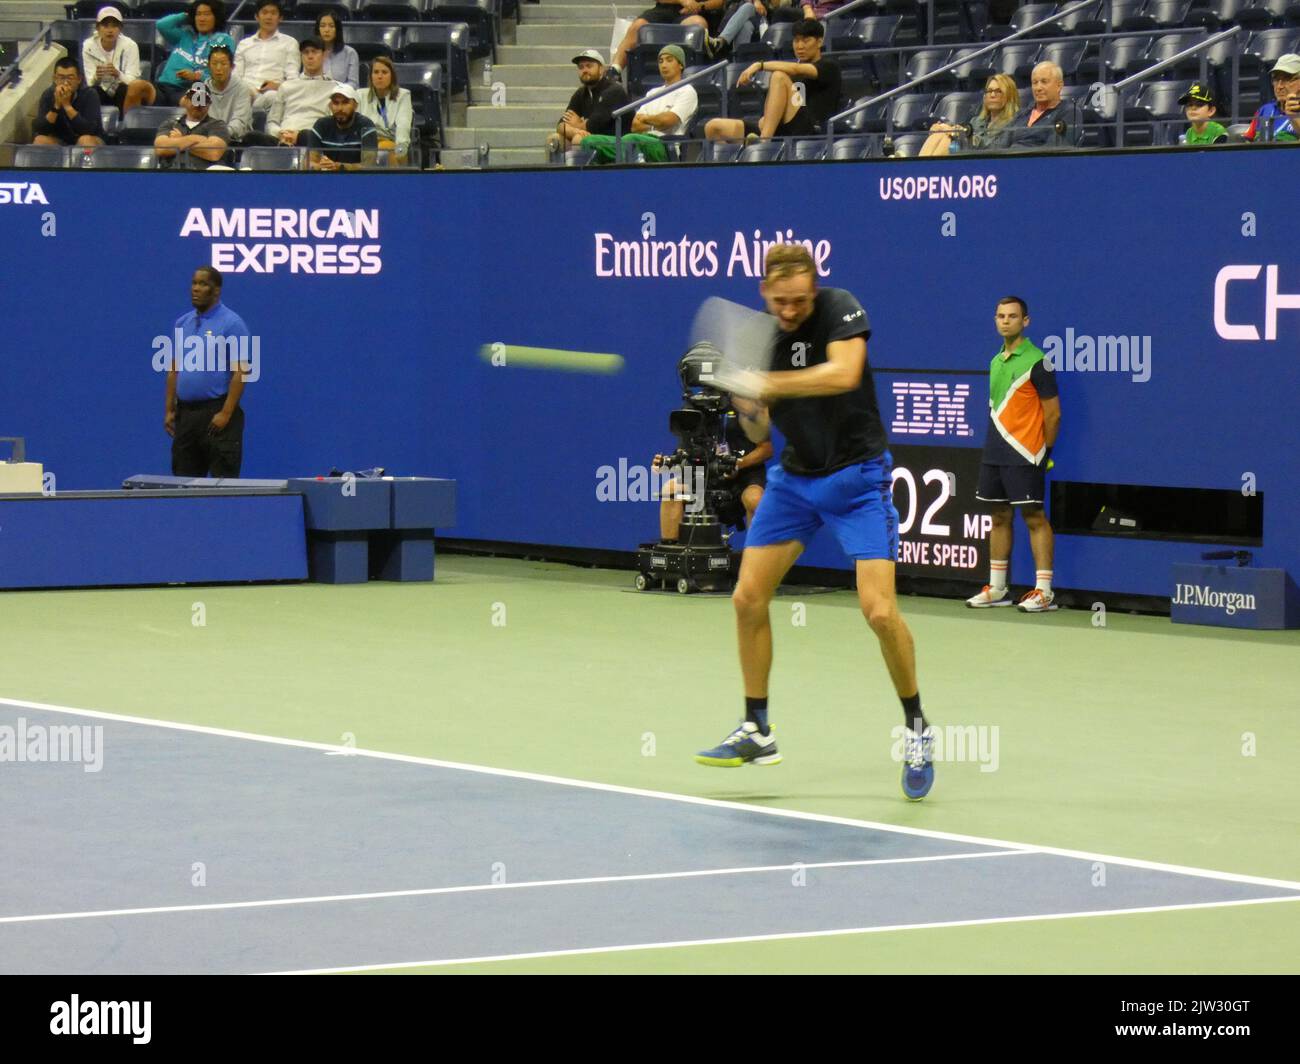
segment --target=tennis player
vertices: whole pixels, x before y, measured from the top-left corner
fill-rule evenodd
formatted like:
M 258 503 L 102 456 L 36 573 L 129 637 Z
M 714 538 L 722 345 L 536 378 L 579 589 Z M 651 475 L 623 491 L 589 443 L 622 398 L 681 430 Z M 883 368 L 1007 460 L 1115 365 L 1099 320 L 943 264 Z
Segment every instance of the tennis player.
M 861 610 L 877 638 L 903 710 L 906 734 L 902 788 L 909 800 L 923 799 L 933 785 L 933 734 L 924 715 L 917 683 L 913 639 L 897 605 L 894 576 L 898 545 L 898 516 L 891 499 L 891 459 L 867 360 L 868 316 L 855 297 L 844 289 L 817 288 L 815 264 L 803 245 L 785 243 L 768 251 L 760 292 L 778 327 L 766 373 L 730 368 L 719 384 L 733 393 L 743 429 L 756 443 L 768 439 L 773 422 L 787 440 L 779 467 L 770 470 L 767 490 L 748 534 L 734 597 L 745 700 L 745 720 L 718 746 L 695 755 L 700 764 L 722 767 L 778 763 L 781 759 L 768 718 L 768 684 L 773 652 L 769 605 L 780 582 L 821 526 L 829 527 L 854 563 Z

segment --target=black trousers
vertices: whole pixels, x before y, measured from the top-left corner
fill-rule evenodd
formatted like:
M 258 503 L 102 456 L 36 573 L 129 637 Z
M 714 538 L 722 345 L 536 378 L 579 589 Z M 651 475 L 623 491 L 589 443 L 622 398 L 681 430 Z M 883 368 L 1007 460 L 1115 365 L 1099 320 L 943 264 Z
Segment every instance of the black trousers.
M 204 401 L 178 403 L 172 447 L 172 476 L 235 478 L 239 476 L 242 463 L 242 442 L 244 426 L 244 413 L 241 407 L 236 409 L 225 429 L 218 432 L 209 431 L 212 419 L 224 406 L 225 397 Z

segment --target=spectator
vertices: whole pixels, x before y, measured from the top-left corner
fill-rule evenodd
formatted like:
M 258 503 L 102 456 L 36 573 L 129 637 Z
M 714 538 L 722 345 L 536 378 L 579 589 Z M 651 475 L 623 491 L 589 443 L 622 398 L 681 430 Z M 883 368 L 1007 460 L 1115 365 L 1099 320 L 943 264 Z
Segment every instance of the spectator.
M 99 95 L 96 91 L 81 84 L 81 76 L 77 61 L 66 55 L 55 61 L 52 86 L 42 93 L 33 124 L 33 144 L 91 146 L 104 144 Z
M 324 42 L 326 52 L 324 73 L 327 78 L 357 87 L 359 83 L 359 58 L 356 50 L 345 44 L 343 26 L 337 15 L 330 12 L 324 12 L 317 16 L 315 24 L 315 35 Z
M 378 132 L 378 149 L 392 151 L 397 161 L 404 162 L 409 153 L 412 132 L 413 112 L 411 92 L 400 87 L 392 60 L 386 56 L 375 56 L 371 65 L 369 87 L 361 95 L 358 112 L 373 122 Z
M 998 74 L 988 78 L 981 107 L 965 126 L 937 123 L 931 126 L 931 136 L 927 138 L 919 154 L 925 156 L 948 154 L 952 150 L 953 136 L 967 135 L 970 149 L 981 150 L 1002 146 L 1003 137 L 998 133 L 1009 125 L 1020 109 L 1019 94 L 1013 79 L 1005 74 Z
M 210 87 L 212 98 L 209 114 L 214 119 L 221 121 L 227 128 L 231 143 L 242 143 L 250 131 L 252 122 L 252 101 L 243 84 L 233 77 L 234 60 L 228 48 L 219 45 L 212 48 L 209 54 Z
M 159 129 L 154 142 L 155 151 L 161 159 L 173 159 L 175 168 L 204 170 L 221 159 L 230 143 L 231 135 L 225 124 L 209 114 L 212 98 L 212 90 L 208 82 L 201 81 L 193 83 L 180 102 L 186 114 L 166 121 Z
M 804 18 L 824 21 L 830 13 L 846 5 L 850 0 L 815 0 L 811 3 L 805 2 L 801 5 Z
M 160 18 L 156 25 L 157 32 L 172 49 L 166 65 L 156 79 L 158 104 L 175 107 L 190 85 L 195 81 L 206 80 L 208 55 L 213 46 L 220 44 L 235 52 L 235 42 L 225 31 L 227 17 L 223 0 L 194 0 L 185 11 Z
M 358 113 L 358 93 L 353 86 L 341 82 L 334 85 L 329 101 L 330 116 L 318 120 L 311 129 L 304 132 L 300 143 L 311 149 L 310 163 L 311 169 L 334 172 L 374 166 L 379 145 L 379 132 L 370 119 Z
M 737 44 L 747 44 L 759 37 L 762 20 L 770 19 L 777 22 L 776 13 L 792 13 L 799 17 L 795 9 L 788 6 L 788 0 L 770 0 L 766 5 L 760 0 L 740 2 L 733 1 L 725 8 L 720 22 L 722 29 L 717 37 L 706 36 L 706 55 L 715 60 L 726 58 Z
M 1077 146 L 1083 137 L 1077 107 L 1072 100 L 1063 100 L 1064 78 L 1062 69 L 1053 62 L 1041 62 L 1034 66 L 1031 77 L 1031 91 L 1034 103 L 1019 112 L 1006 129 L 1009 144 L 1020 147 L 1036 147 L 1062 145 Z
M 760 71 L 771 71 L 762 119 L 739 119 L 713 118 L 705 126 L 705 136 L 711 140 L 732 140 L 813 135 L 823 131 L 826 121 L 839 110 L 841 94 L 841 74 L 838 65 L 821 54 L 825 27 L 814 19 L 803 19 L 795 24 L 793 43 L 796 62 L 768 61 L 751 64 L 739 77 L 737 86 L 744 86 Z
M 698 97 L 693 84 L 672 88 L 682 77 L 685 65 L 684 51 L 680 46 L 673 44 L 662 47 L 658 57 L 658 67 L 665 84 L 651 93 L 633 116 L 630 133 L 623 138 L 630 146 L 640 149 L 650 163 L 665 161 L 668 155 L 661 139 L 664 135 L 685 134 L 698 108 Z M 577 132 L 573 137 L 573 145 L 595 149 L 599 161 L 606 162 L 615 159 L 615 136 Z
M 1244 136 L 1248 140 L 1254 142 L 1276 141 L 1281 142 L 1297 142 L 1297 124 L 1300 120 L 1300 55 L 1289 53 L 1280 56 L 1271 73 L 1272 86 L 1277 100 L 1265 104 L 1258 110 Z
M 106 6 L 98 10 L 96 18 L 96 32 L 82 44 L 82 67 L 90 84 L 104 106 L 116 106 L 121 114 L 137 106 L 152 104 L 156 94 L 153 86 L 142 78 L 138 43 L 121 33 L 123 20 L 119 8 Z
M 572 62 L 577 66 L 580 86 L 574 93 L 553 134 L 548 137 L 548 148 L 553 155 L 568 147 L 576 134 L 611 134 L 614 126 L 612 112 L 628 103 L 627 93 L 622 84 L 612 73 L 612 68 L 605 67 L 602 54 L 595 50 L 586 50 L 573 58 Z
M 282 15 L 279 0 L 263 0 L 256 8 L 258 31 L 255 35 L 244 37 L 239 43 L 235 56 L 235 77 L 246 89 L 256 110 L 269 110 L 282 83 L 297 77 L 299 69 L 299 50 L 297 41 L 278 30 Z
M 640 29 L 647 24 L 667 25 L 674 24 L 701 26 L 706 30 L 706 39 L 710 28 L 704 12 L 705 4 L 697 0 L 656 0 L 655 6 L 644 12 L 634 20 L 617 49 L 611 64 L 616 77 L 620 76 L 626 64 L 627 53 L 636 46 Z M 708 4 L 720 12 L 723 0 L 708 0 Z
M 1215 117 L 1217 109 L 1215 99 L 1211 90 L 1203 83 L 1196 83 L 1178 100 L 1185 108 L 1185 113 L 1190 125 L 1184 137 L 1184 143 L 1188 145 L 1208 145 L 1226 142 L 1228 138 L 1227 131 L 1223 125 L 1210 120 Z
M 282 84 L 268 116 L 266 131 L 277 143 L 291 146 L 297 143 L 299 132 L 310 129 L 316 121 L 329 115 L 329 103 L 336 84 L 324 75 L 325 45 L 319 38 L 308 37 L 300 45 L 302 72 L 300 76 Z
M 211 266 L 200 266 L 191 279 L 192 310 L 176 320 L 174 328 L 185 340 L 200 338 L 200 348 L 209 353 L 203 369 L 187 369 L 180 351 L 175 351 L 167 373 L 164 428 L 172 439 L 172 472 L 173 476 L 237 478 L 241 470 L 244 414 L 240 404 L 246 380 L 255 380 L 255 363 L 242 361 L 247 355 L 250 333 L 242 318 L 221 302 L 222 275 Z M 224 345 L 213 345 L 213 339 L 224 341 Z

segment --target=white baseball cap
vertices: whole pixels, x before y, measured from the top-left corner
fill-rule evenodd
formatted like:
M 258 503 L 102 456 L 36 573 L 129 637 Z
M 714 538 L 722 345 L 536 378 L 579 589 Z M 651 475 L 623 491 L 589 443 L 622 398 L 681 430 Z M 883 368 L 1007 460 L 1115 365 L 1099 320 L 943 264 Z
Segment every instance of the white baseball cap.
M 602 54 L 598 50 L 592 49 L 588 49 L 573 57 L 572 62 L 576 64 L 584 60 L 592 60 L 604 67 L 605 63 Z
M 358 100 L 356 89 L 349 84 L 345 83 L 335 83 L 330 96 L 341 95 L 354 102 Z
M 96 24 L 110 18 L 115 19 L 119 24 L 124 21 L 122 13 L 117 7 L 111 6 L 106 6 L 99 9 L 96 15 Z

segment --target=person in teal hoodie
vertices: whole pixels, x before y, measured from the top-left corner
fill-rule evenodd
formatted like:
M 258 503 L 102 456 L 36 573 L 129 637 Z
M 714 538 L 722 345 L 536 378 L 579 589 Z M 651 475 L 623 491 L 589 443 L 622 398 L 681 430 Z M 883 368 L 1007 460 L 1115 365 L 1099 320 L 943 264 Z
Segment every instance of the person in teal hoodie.
M 209 79 L 208 55 L 212 47 L 224 44 L 234 55 L 235 41 L 225 31 L 227 16 L 223 0 L 194 0 L 185 11 L 164 17 L 156 23 L 157 32 L 172 49 L 166 65 L 156 79 L 157 105 L 175 107 L 193 82 Z

